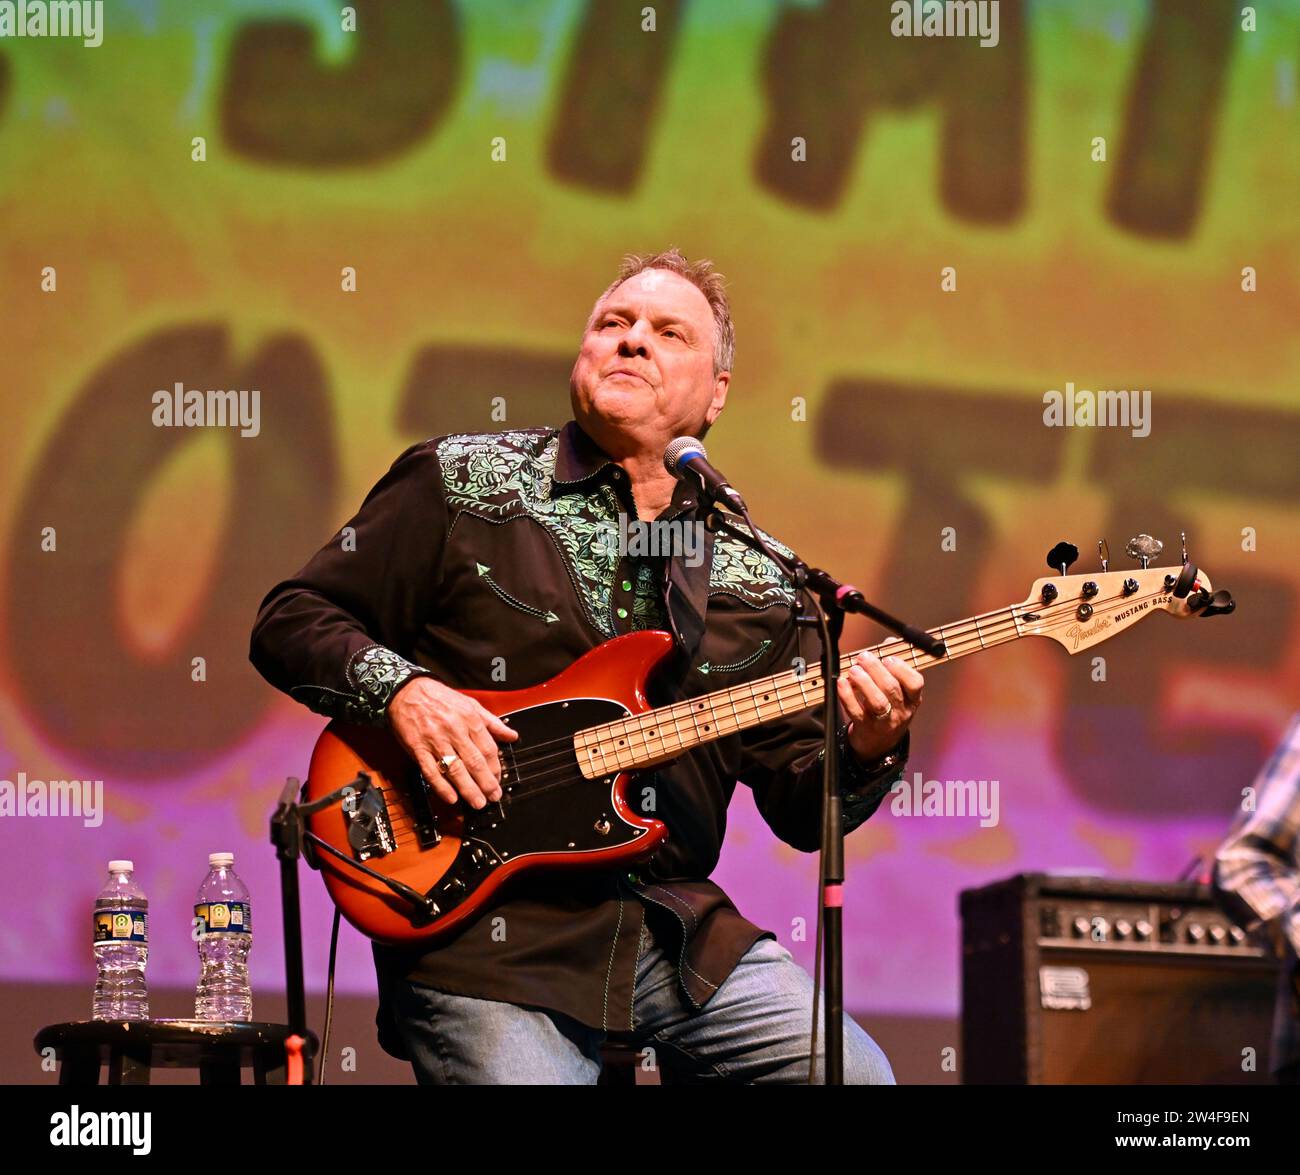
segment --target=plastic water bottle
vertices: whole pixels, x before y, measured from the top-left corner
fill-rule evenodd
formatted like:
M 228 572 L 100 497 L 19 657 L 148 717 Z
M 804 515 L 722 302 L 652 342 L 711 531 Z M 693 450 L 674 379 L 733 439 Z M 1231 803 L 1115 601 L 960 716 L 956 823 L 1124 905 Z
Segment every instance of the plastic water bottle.
M 252 1001 L 247 968 L 247 959 L 252 939 L 251 905 L 248 889 L 233 871 L 233 853 L 214 853 L 209 856 L 210 870 L 198 892 L 195 908 L 195 923 L 200 961 L 200 976 L 196 993 L 195 1018 L 207 1021 L 251 1021 Z
M 93 998 L 92 1017 L 96 1020 L 147 1020 L 150 1016 L 145 972 L 148 953 L 148 901 L 133 876 L 134 864 L 129 860 L 113 860 L 108 863 L 108 881 L 95 899 L 93 947 L 97 965 L 97 977 Z

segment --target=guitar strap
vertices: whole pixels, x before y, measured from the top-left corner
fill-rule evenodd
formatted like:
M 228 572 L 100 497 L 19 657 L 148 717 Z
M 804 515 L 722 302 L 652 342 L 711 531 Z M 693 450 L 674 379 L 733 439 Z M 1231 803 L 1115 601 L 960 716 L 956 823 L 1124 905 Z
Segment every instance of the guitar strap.
M 700 545 L 702 556 L 697 566 L 690 566 L 681 553 L 668 556 L 661 582 L 666 616 L 675 641 L 682 676 L 694 662 L 705 630 L 715 533 L 701 525 L 703 540 Z

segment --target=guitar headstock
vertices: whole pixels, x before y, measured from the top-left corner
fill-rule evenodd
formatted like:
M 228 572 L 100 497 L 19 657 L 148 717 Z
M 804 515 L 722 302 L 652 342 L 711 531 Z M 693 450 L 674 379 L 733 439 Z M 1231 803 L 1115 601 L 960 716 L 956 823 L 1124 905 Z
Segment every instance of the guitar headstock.
M 1036 580 L 1026 601 L 1013 610 L 1020 635 L 1039 635 L 1055 639 L 1073 655 L 1100 643 L 1159 611 L 1181 618 L 1231 613 L 1236 606 L 1227 590 L 1214 591 L 1208 577 L 1189 561 L 1180 566 L 1147 567 L 1147 560 L 1162 549 L 1158 541 L 1144 535 L 1130 541 L 1127 552 L 1142 562 L 1141 568 L 1125 571 L 1109 571 L 1103 543 L 1103 569 L 1100 573 L 1071 575 L 1063 574 L 1077 556 L 1077 549 L 1068 544 L 1059 544 L 1048 554 L 1049 565 L 1061 567 L 1062 573 Z

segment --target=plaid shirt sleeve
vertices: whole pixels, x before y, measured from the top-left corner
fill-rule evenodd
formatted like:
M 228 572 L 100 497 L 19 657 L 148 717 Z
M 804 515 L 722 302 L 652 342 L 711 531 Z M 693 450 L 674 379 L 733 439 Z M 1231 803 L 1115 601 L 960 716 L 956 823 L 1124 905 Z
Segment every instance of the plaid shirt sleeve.
M 1275 918 L 1295 951 L 1300 952 L 1300 713 L 1295 714 L 1278 748 L 1253 782 L 1255 810 L 1243 813 L 1216 853 L 1213 887 L 1222 904 L 1250 930 Z

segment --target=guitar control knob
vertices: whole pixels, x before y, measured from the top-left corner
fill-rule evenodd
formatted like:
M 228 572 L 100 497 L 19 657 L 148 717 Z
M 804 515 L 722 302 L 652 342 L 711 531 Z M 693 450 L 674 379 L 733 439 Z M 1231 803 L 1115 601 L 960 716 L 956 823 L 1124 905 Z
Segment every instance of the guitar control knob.
M 1094 581 L 1087 581 L 1082 585 L 1081 594 L 1084 599 L 1090 599 L 1096 596 L 1099 591 L 1099 585 Z
M 1123 586 L 1123 593 L 1126 597 L 1137 593 L 1139 589 L 1139 583 L 1134 579 L 1130 577 L 1125 579 Z
M 1055 600 L 1058 596 L 1059 592 L 1057 588 L 1054 584 L 1048 583 L 1043 586 L 1041 593 L 1041 598 L 1045 604 L 1049 604 Z

